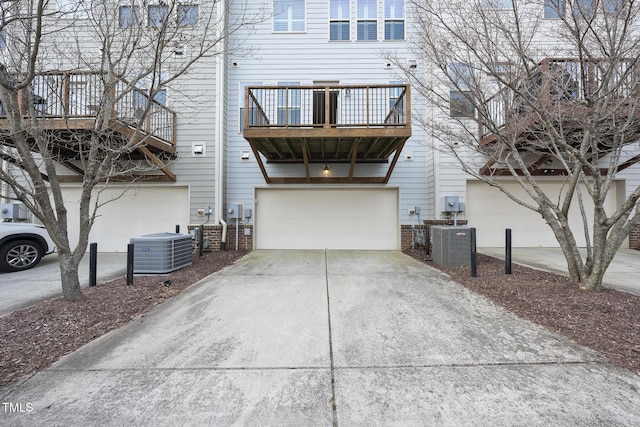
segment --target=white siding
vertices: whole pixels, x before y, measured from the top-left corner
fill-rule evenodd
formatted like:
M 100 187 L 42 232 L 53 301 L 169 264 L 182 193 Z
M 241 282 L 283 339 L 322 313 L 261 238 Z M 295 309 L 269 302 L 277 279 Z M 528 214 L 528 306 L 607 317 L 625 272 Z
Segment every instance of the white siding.
M 407 59 L 411 56 L 404 41 L 383 41 L 363 42 L 355 41 L 355 21 L 351 25 L 352 41 L 329 41 L 329 5 L 328 1 L 306 0 L 307 24 L 305 33 L 288 34 L 272 32 L 270 20 L 256 26 L 253 34 L 249 35 L 245 47 L 255 49 L 250 56 L 232 55 L 230 59 L 229 80 L 229 129 L 227 171 L 227 200 L 231 203 L 243 203 L 250 208 L 253 204 L 253 187 L 266 185 L 252 152 L 250 161 L 240 159 L 240 152 L 251 147 L 238 131 L 239 111 L 244 95 L 238 91 L 242 82 L 261 82 L 266 85 L 274 85 L 278 82 L 298 82 L 305 84 L 321 81 L 336 81 L 342 84 L 388 84 L 402 79 L 393 67 L 387 67 L 387 62 L 380 53 L 385 50 L 394 51 L 398 55 Z M 409 208 L 420 206 L 423 218 L 426 210 L 426 137 L 419 127 L 413 126 L 413 136 L 406 144 L 388 185 L 400 187 L 400 209 L 402 223 L 416 223 L 417 216 L 409 216 L 407 212 Z M 382 174 L 387 170 L 389 164 L 377 165 L 356 165 L 356 174 L 363 171 Z M 262 1 L 250 0 L 249 5 L 252 10 L 264 5 Z M 268 170 L 276 176 L 283 168 L 267 165 Z M 333 171 L 342 173 L 342 165 L 331 165 Z M 241 4 L 233 4 L 232 9 L 238 13 Z M 382 24 L 378 29 L 380 39 L 384 36 Z M 405 160 L 406 153 L 412 153 L 412 160 Z M 238 34 L 239 41 L 246 34 Z

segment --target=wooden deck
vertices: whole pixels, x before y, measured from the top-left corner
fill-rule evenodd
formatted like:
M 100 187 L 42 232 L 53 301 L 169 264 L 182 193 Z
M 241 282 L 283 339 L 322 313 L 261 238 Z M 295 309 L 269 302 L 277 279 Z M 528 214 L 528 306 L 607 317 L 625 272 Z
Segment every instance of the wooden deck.
M 126 156 L 128 160 L 146 159 L 149 163 L 155 165 L 160 174 L 152 173 L 114 177 L 115 180 L 175 181 L 176 177 L 167 166 L 167 160 L 176 155 L 176 113 L 146 96 L 143 92 L 131 88 L 123 82 L 118 82 L 112 90 L 106 91 L 104 84 L 104 74 L 92 72 L 55 72 L 36 76 L 30 88 L 21 96 L 20 114 L 30 120 L 56 144 L 55 153 L 61 163 L 74 173 L 60 176 L 60 180 L 70 182 L 81 181 L 84 173 L 82 163 L 78 158 L 79 147 L 99 134 L 101 139 L 108 138 L 111 146 L 134 146 L 133 151 Z M 13 145 L 8 118 L 0 104 L 0 144 L 9 146 Z M 106 97 L 116 100 L 108 114 L 108 130 L 99 130 L 99 116 L 108 107 L 101 107 L 101 101 Z
M 540 62 L 539 71 L 531 81 L 523 82 L 520 87 L 526 87 L 531 97 L 530 102 L 540 106 L 552 121 L 553 129 L 561 133 L 562 138 L 574 147 L 579 147 L 585 134 L 585 124 L 588 120 L 588 115 L 593 114 L 585 101 L 599 89 L 600 80 L 597 64 L 564 58 L 547 58 Z M 487 99 L 485 106 L 489 114 L 488 122 L 497 128 L 497 132 L 491 132 L 489 126 L 479 122 L 478 139 L 481 146 L 494 153 L 480 169 L 480 174 L 509 175 L 509 170 L 493 167 L 509 151 L 508 145 L 502 141 L 514 141 L 521 151 L 538 155 L 528 168 L 528 173 L 535 175 L 555 176 L 568 174 L 565 169 L 556 169 L 545 166 L 553 156 L 551 146 L 546 143 L 549 139 L 547 126 L 529 104 L 514 94 L 512 90 L 506 88 Z M 598 109 L 600 116 L 610 118 L 598 125 L 599 145 L 592 150 L 594 156 L 602 157 L 610 151 L 618 123 L 622 122 L 631 124 L 622 141 L 615 143 L 625 145 L 640 140 L 640 112 L 635 106 L 637 97 L 635 76 L 624 61 L 618 70 L 619 80 L 608 95 L 611 99 L 611 107 Z M 631 162 L 624 162 L 617 170 L 623 170 L 640 159 L 637 155 Z M 517 170 L 519 174 L 525 173 Z
M 409 85 L 380 85 L 376 86 L 295 86 L 249 87 L 245 93 L 244 126 L 243 136 L 249 142 L 267 183 L 387 183 L 405 142 L 411 135 Z M 348 175 L 340 177 L 311 177 L 309 165 L 314 163 L 331 164 L 345 163 L 350 165 Z M 261 156 L 270 164 L 304 164 L 305 176 L 270 177 L 262 161 Z M 367 163 L 389 163 L 385 176 L 362 177 L 356 174 L 356 165 Z

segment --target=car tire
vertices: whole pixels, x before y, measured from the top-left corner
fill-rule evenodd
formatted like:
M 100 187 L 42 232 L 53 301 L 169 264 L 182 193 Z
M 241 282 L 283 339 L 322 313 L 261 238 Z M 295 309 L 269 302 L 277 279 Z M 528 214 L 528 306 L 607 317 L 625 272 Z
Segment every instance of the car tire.
M 43 255 L 43 250 L 39 245 L 29 240 L 16 240 L 4 244 L 0 249 L 0 271 L 11 272 L 26 270 L 31 268 L 38 264 Z

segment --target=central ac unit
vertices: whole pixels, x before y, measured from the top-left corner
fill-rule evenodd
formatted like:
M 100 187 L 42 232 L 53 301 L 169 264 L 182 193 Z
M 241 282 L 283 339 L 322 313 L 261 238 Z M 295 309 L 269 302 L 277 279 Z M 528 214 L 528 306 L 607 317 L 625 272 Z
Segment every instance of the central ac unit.
M 174 271 L 192 264 L 192 236 L 189 234 L 163 233 L 157 233 L 129 239 L 134 246 L 134 273 L 166 273 Z

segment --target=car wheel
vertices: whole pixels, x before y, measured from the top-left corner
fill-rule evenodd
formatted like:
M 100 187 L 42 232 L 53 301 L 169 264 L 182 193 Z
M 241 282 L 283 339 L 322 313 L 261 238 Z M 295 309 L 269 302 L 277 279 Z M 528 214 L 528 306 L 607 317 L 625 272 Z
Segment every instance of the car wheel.
M 0 250 L 0 269 L 7 272 L 22 271 L 33 267 L 39 262 L 43 255 L 41 247 L 30 240 L 17 240 L 5 244 Z

